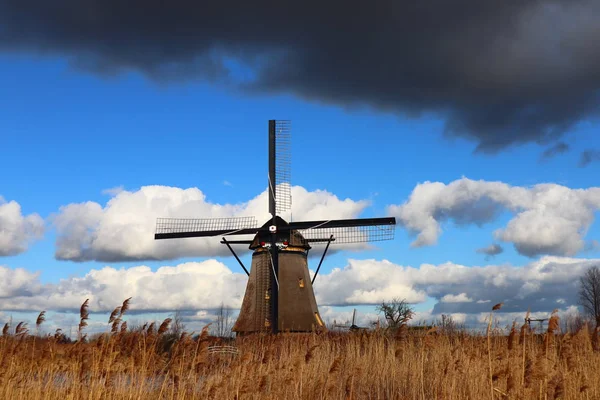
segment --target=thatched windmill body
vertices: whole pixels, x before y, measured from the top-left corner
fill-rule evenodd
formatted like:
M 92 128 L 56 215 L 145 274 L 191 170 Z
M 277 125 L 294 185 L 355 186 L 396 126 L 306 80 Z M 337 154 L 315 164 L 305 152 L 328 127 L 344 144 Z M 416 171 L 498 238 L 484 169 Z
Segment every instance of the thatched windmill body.
M 290 121 L 269 120 L 269 173 L 268 177 L 269 211 L 272 217 L 262 225 L 258 225 L 254 217 L 202 219 L 186 219 L 158 218 L 155 239 L 168 239 L 198 237 L 223 236 L 221 243 L 226 245 L 249 277 L 240 313 L 232 330 L 240 334 L 270 331 L 276 333 L 280 331 L 307 332 L 326 328 L 319 314 L 313 288 L 313 284 L 330 244 L 366 242 L 392 239 L 394 235 L 395 218 L 377 218 L 286 222 L 278 214 L 291 208 L 290 162 Z M 326 245 L 312 280 L 309 273 L 307 257 L 312 243 L 326 243 Z M 251 269 L 247 270 L 233 249 L 231 245 L 247 245 L 253 251 Z M 227 240 L 225 236 L 254 235 L 251 240 Z

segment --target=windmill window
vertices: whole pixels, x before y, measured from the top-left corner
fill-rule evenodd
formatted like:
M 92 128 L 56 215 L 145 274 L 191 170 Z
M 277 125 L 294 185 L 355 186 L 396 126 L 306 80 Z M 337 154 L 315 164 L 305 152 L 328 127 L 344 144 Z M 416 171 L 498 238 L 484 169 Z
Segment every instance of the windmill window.
M 305 284 L 304 286 L 304 280 L 301 278 L 299 278 L 299 286 L 300 288 L 304 288 Z

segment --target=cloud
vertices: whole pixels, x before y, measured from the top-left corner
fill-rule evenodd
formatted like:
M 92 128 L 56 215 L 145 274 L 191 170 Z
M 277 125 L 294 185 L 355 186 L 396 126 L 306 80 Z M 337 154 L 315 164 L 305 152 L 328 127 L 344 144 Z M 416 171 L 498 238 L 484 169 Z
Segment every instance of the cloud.
M 500 254 L 504 251 L 502 247 L 500 245 L 496 244 L 492 244 L 486 247 L 477 249 L 476 251 L 477 253 L 481 253 L 491 257 Z
M 118 186 L 102 190 L 102 194 L 112 196 L 110 197 L 115 196 L 124 191 L 124 186 L 122 185 L 120 185 Z
M 207 201 L 204 193 L 196 188 L 183 189 L 164 186 L 145 186 L 136 191 L 119 191 L 103 206 L 94 202 L 74 203 L 61 207 L 59 212 L 51 218 L 57 233 L 55 257 L 61 260 L 84 261 L 94 260 L 107 262 L 137 260 L 165 260 L 183 257 L 199 257 L 225 255 L 229 254 L 227 248 L 220 244 L 221 237 L 207 238 L 190 238 L 174 240 L 154 240 L 156 218 L 161 217 L 186 218 L 217 218 L 237 216 L 255 216 L 260 225 L 269 218 L 267 195 L 266 190 L 256 197 L 244 203 L 234 204 L 218 204 Z M 328 192 L 319 190 L 309 192 L 298 185 L 291 189 L 294 200 L 293 215 L 295 220 L 316 220 L 338 218 L 356 218 L 370 203 L 363 201 L 343 200 Z
M 21 208 L 20 204 L 15 201 L 6 202 L 0 195 L 0 256 L 11 256 L 25 252 L 30 244 L 43 236 L 45 227 L 43 219 L 37 214 L 33 213 L 26 216 L 22 214 Z
M 377 262 L 373 260 L 351 260 L 343 269 L 335 268 L 329 274 L 319 275 L 315 282 L 315 288 L 318 304 L 335 306 L 369 304 L 375 305 L 382 301 L 397 297 L 405 299 L 410 303 L 417 303 L 424 302 L 427 298 L 426 292 L 414 287 L 411 282 L 405 279 L 405 273 L 410 270 L 387 261 Z M 373 269 L 368 266 L 375 266 Z
M 468 297 L 467 294 L 463 292 L 457 295 L 451 294 L 444 295 L 440 300 L 440 302 L 445 303 L 466 303 L 474 301 Z
M 12 269 L 6 266 L 0 266 L 0 301 L 10 298 L 19 297 L 28 297 L 40 292 L 42 285 L 38 282 L 39 274 L 37 273 L 33 273 L 21 268 Z
M 415 305 L 433 300 L 434 305 L 430 310 L 418 312 L 413 321 L 430 321 L 440 318 L 441 314 L 451 315 L 473 327 L 483 323 L 493 304 L 503 302 L 504 306 L 496 317 L 509 324 L 515 317 L 521 319 L 529 308 L 534 315 L 546 315 L 557 307 L 562 310 L 575 309 L 578 299 L 578 279 L 589 267 L 600 264 L 600 259 L 584 259 L 547 256 L 522 266 L 502 265 L 466 266 L 449 262 L 437 265 L 423 264 L 417 267 L 399 265 L 386 260 L 349 260 L 345 266 L 320 275 L 315 282 L 315 293 L 320 312 L 325 320 L 343 322 L 351 318 L 351 309 L 341 310 L 338 306 L 372 306 L 395 297 L 404 298 Z M 41 284 L 38 274 L 19 269 L 0 267 L 0 311 L 23 312 L 56 311 L 67 314 L 76 313 L 85 299 L 90 299 L 90 312 L 108 314 L 126 298 L 132 297 L 130 318 L 143 319 L 156 319 L 156 315 L 181 311 L 185 321 L 194 325 L 194 329 L 211 321 L 221 304 L 233 308 L 233 315 L 237 314 L 242 301 L 247 281 L 246 274 L 232 272 L 225 264 L 214 260 L 159 267 L 155 271 L 144 265 L 127 268 L 106 267 L 93 269 L 83 276 L 73 276 L 54 283 Z M 364 326 L 378 317 L 375 312 L 359 310 L 357 314 L 359 325 Z
M 512 243 L 520 254 L 532 257 L 545 254 L 574 256 L 585 247 L 584 237 L 594 218 L 594 212 L 600 209 L 600 188 L 574 189 L 555 184 L 540 184 L 530 187 L 512 186 L 501 182 L 475 181 L 465 177 L 447 184 L 428 181 L 417 185 L 406 202 L 400 205 L 391 205 L 387 211 L 398 218 L 398 222 L 417 237 L 410 245 L 417 247 L 435 245 L 442 232 L 441 223 L 451 220 L 458 225 L 476 225 L 481 226 L 496 220 L 502 213 L 509 212 L 514 216 L 504 228 L 494 231 L 494 239 Z
M 217 308 L 222 302 L 231 307 L 240 307 L 247 279 L 246 274 L 234 273 L 223 264 L 215 260 L 208 260 L 203 262 L 193 262 L 159 268 L 155 271 L 144 265 L 118 269 L 109 266 L 99 269 L 93 269 L 84 276 L 64 279 L 55 284 L 40 285 L 37 275 L 18 270 L 0 269 L 0 273 L 4 278 L 0 287 L 0 294 L 5 293 L 0 299 L 0 309 L 16 311 L 55 310 L 74 311 L 89 297 L 90 312 L 110 312 L 126 298 L 133 297 L 131 308 L 132 312 L 148 311 L 199 310 L 209 308 Z
M 592 163 L 593 162 L 600 161 L 600 150 L 593 149 L 589 149 L 582 152 L 580 157 L 579 166 L 581 167 L 585 167 Z
M 318 305 L 342 305 L 375 304 L 396 297 L 404 298 L 411 303 L 421 303 L 429 299 L 437 300 L 431 313 L 435 314 L 462 313 L 473 314 L 489 312 L 493 304 L 504 302 L 503 312 L 524 312 L 529 308 L 535 312 L 548 312 L 560 305 L 576 305 L 578 300 L 578 279 L 588 267 L 600 264 L 600 260 L 545 256 L 524 266 L 498 265 L 475 266 L 470 267 L 450 262 L 438 265 L 423 264 L 418 267 L 401 266 L 385 260 L 350 260 L 344 268 L 336 268 L 329 273 L 318 277 L 314 284 Z M 561 304 L 556 301 L 563 300 Z
M 559 142 L 545 150 L 542 154 L 540 158 L 541 161 L 546 161 L 558 155 L 565 153 L 569 150 L 569 145 L 564 142 Z
M 367 7 L 361 1 L 288 3 L 256 2 L 201 3 L 176 0 L 171 2 L 66 0 L 45 1 L 41 0 L 0 1 L 0 51 L 64 56 L 75 66 L 105 76 L 137 71 L 157 81 L 204 80 L 251 93 L 291 93 L 306 99 L 349 107 L 365 105 L 381 111 L 410 116 L 437 114 L 446 120 L 446 135 L 468 138 L 478 142 L 478 150 L 492 152 L 517 143 L 555 141 L 581 120 L 597 117 L 600 58 L 593 41 L 599 34 L 600 3 L 593 0 L 527 0 L 516 2 L 463 0 L 458 3 L 441 0 L 431 0 L 425 8 L 414 2 L 385 0 Z

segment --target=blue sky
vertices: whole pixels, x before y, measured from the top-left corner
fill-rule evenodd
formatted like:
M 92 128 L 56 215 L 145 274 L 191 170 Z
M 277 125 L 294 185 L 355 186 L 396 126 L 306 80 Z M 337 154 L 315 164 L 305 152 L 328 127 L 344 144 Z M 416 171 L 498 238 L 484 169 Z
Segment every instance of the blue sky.
M 247 202 L 265 190 L 267 179 L 267 119 L 292 119 L 292 183 L 311 191 L 324 189 L 342 199 L 372 201 L 362 216 L 386 216 L 388 205 L 405 203 L 416 186 L 428 180 L 448 184 L 465 176 L 473 180 L 500 181 L 509 185 L 527 187 L 541 183 L 554 183 L 574 189 L 597 186 L 597 163 L 583 168 L 577 167 L 581 151 L 600 146 L 595 123 L 584 123 L 564 138 L 571 149 L 542 163 L 539 156 L 552 144 L 520 144 L 493 154 L 475 153 L 476 142 L 444 136 L 444 121 L 430 116 L 415 118 L 363 108 L 346 109 L 340 106 L 305 100 L 292 95 L 246 95 L 206 82 L 155 83 L 134 72 L 107 78 L 72 68 L 64 59 L 5 54 L 0 57 L 0 131 L 2 151 L 1 197 L 20 203 L 23 215 L 37 213 L 46 220 L 70 203 L 97 202 L 104 207 L 112 196 L 102 191 L 121 186 L 131 193 L 148 184 L 184 188 L 197 187 L 207 196 L 206 201 L 219 204 Z M 437 265 L 447 262 L 469 266 L 481 266 L 486 264 L 523 266 L 539 258 L 520 255 L 510 243 L 502 243 L 505 251 L 489 260 L 475 250 L 494 243 L 492 231 L 508 224 L 513 214 L 505 210 L 489 224 L 458 226 L 451 220 L 442 223 L 443 231 L 436 245 L 410 248 L 414 237 L 399 225 L 394 241 L 381 243 L 375 251 L 337 253 L 326 259 L 321 273 L 329 274 L 333 268 L 344 268 L 348 258 L 386 260 L 399 265 L 416 267 L 425 263 Z M 173 261 L 63 262 L 54 259 L 56 231 L 50 226 L 43 237 L 20 254 L 0 258 L 0 265 L 40 273 L 39 280 L 48 285 L 70 277 L 83 277 L 88 271 L 109 265 L 116 268 L 148 265 L 154 270 L 161 266 L 212 258 L 188 257 Z M 584 239 L 600 241 L 600 230 L 594 222 Z M 234 272 L 242 272 L 233 258 L 218 258 Z M 576 255 L 587 259 L 600 258 L 599 248 Z M 422 311 L 436 303 L 430 300 L 417 306 Z

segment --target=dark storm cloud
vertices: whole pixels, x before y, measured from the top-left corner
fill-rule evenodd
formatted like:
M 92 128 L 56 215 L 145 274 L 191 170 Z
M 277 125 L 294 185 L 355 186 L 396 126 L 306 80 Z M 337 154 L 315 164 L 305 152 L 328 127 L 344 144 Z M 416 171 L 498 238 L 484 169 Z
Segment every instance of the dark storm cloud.
M 563 142 L 559 142 L 545 150 L 542 154 L 540 158 L 540 161 L 546 161 L 560 154 L 566 153 L 569 149 L 569 145 Z
M 346 106 L 366 105 L 382 111 L 411 116 L 433 113 L 446 119 L 445 134 L 476 140 L 479 151 L 492 152 L 513 144 L 528 142 L 549 143 L 558 139 L 578 121 L 597 116 L 600 76 L 599 25 L 600 3 L 592 0 L 474 0 L 380 1 L 372 4 L 356 1 L 302 2 L 244 1 L 196 2 L 185 0 L 164 1 L 68 0 L 0 0 L 0 48 L 6 51 L 27 51 L 68 56 L 74 65 L 108 75 L 130 70 L 140 71 L 154 79 L 207 79 L 248 91 L 263 93 L 291 93 L 308 99 Z M 252 79 L 240 82 L 237 72 L 229 68 L 232 62 L 251 72 Z
M 589 149 L 582 152 L 580 157 L 579 166 L 581 167 L 585 167 L 589 165 L 590 163 L 600 161 L 600 150 L 590 149 Z

